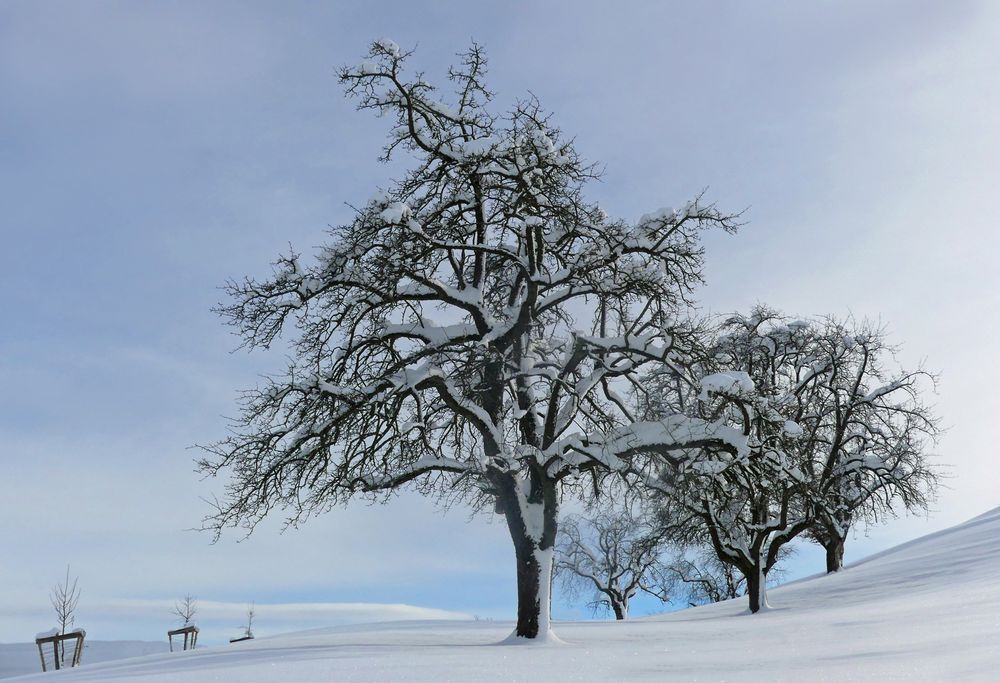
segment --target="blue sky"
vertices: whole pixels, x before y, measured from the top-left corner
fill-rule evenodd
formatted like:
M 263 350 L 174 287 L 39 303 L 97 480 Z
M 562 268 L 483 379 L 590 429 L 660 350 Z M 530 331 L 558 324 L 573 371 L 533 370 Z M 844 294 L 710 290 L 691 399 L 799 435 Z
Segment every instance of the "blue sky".
M 358 504 L 281 535 L 275 522 L 240 544 L 232 534 L 213 546 L 196 528 L 218 483 L 198 481 L 191 446 L 221 437 L 237 391 L 284 363 L 279 354 L 231 353 L 237 341 L 211 312 L 226 278 L 259 273 L 290 243 L 305 251 L 323 241 L 323 230 L 399 173 L 376 161 L 387 125 L 344 100 L 333 71 L 360 60 L 370 40 L 384 36 L 418 50 L 413 62 L 439 80 L 453 55 L 474 39 L 487 47 L 499 108 L 530 90 L 606 175 L 590 192 L 610 213 L 633 219 L 663 205 L 677 205 L 703 189 L 725 209 L 747 209 L 748 226 L 737 237 L 710 236 L 704 307 L 725 312 L 763 301 L 797 315 L 851 312 L 886 322 L 910 366 L 923 360 L 943 377 L 936 404 L 949 430 L 938 448 L 951 476 L 931 518 L 897 521 L 848 545 L 849 560 L 997 506 L 993 427 L 997 410 L 998 217 L 1000 23 L 995 4 L 975 2 L 424 3 L 40 2 L 10 0 L 0 5 L 0 428 L 0 641 L 22 641 L 51 626 L 46 594 L 69 562 L 81 581 L 80 623 L 96 638 L 158 638 L 170 626 L 170 601 L 188 592 L 204 600 L 208 618 L 236 633 L 243 602 L 286 605 L 260 611 L 262 633 L 366 616 L 419 615 L 410 608 L 338 607 L 332 603 L 398 603 L 498 618 L 513 616 L 513 558 L 503 524 L 403 494 L 383 507 Z M 819 555 L 804 551 L 792 567 L 797 575 L 820 569 Z M 579 613 L 557 604 L 557 617 Z

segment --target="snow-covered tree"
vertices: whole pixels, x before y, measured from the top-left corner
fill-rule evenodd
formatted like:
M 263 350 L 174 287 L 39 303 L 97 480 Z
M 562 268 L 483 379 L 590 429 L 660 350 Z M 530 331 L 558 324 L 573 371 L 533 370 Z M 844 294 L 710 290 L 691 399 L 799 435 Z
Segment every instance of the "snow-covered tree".
M 687 340 L 680 319 L 703 269 L 700 232 L 708 227 L 734 231 L 736 220 L 699 201 L 642 216 L 635 224 L 613 219 L 583 196 L 584 185 L 595 174 L 532 98 L 502 116 L 490 112 L 483 51 L 474 45 L 449 74 L 455 95 L 449 104 L 422 76 L 406 70 L 407 53 L 389 40 L 375 41 L 365 62 L 342 70 L 339 77 L 360 106 L 393 121 L 384 157 L 408 152 L 414 166 L 403 178 L 360 207 L 309 263 L 293 253 L 279 259 L 272 278 L 230 283 L 231 302 L 221 309 L 249 347 L 268 347 L 292 328 L 289 372 L 248 393 L 230 437 L 210 447 L 201 471 L 228 474 L 227 493 L 206 525 L 216 530 L 242 525 L 249 529 L 275 508 L 284 508 L 291 524 L 359 495 L 382 497 L 403 485 L 493 508 L 506 519 L 515 550 L 518 599 L 517 636 L 531 638 L 548 634 L 550 578 L 561 496 L 599 485 L 602 473 L 649 473 L 692 446 L 742 453 L 746 437 L 740 431 L 694 417 L 668 415 L 641 422 L 626 394 L 654 366 L 682 364 Z
M 561 521 L 559 539 L 557 544 L 555 570 L 568 595 L 574 597 L 585 591 L 593 594 L 592 606 L 604 608 L 613 612 L 617 620 L 627 619 L 631 599 L 641 591 L 667 602 L 669 598 L 669 578 L 662 557 L 665 550 L 663 539 L 657 528 L 641 515 L 637 515 L 627 508 L 601 511 L 589 517 L 571 515 Z
M 871 522 L 891 513 L 897 502 L 908 510 L 924 509 L 935 488 L 937 479 L 926 450 L 938 433 L 934 417 L 921 400 L 922 385 L 934 379 L 924 371 L 908 372 L 896 369 L 882 330 L 869 325 L 853 326 L 828 318 L 810 321 L 792 320 L 762 305 L 745 315 L 732 315 L 719 328 L 703 354 L 704 361 L 689 368 L 693 373 L 708 373 L 696 383 L 671 370 L 659 372 L 649 405 L 668 411 L 680 406 L 694 414 L 744 427 L 749 438 L 748 456 L 729 461 L 716 451 L 703 461 L 691 461 L 678 471 L 668 470 L 661 481 L 672 492 L 672 503 L 701 523 L 680 527 L 695 543 L 699 533 L 709 538 L 720 559 L 743 571 L 752 612 L 766 606 L 766 578 L 788 542 L 804 532 L 826 548 L 828 570 L 834 571 L 842 565 L 844 542 L 852 522 Z M 692 386 L 702 389 L 695 398 Z
M 714 448 L 669 469 L 653 485 L 666 494 L 661 515 L 673 530 L 672 538 L 684 545 L 710 544 L 720 561 L 738 569 L 745 578 L 750 611 L 755 613 L 767 607 L 766 592 L 768 574 L 778 561 L 783 548 L 814 522 L 812 490 L 803 470 L 805 454 L 799 444 L 804 432 L 798 421 L 805 417 L 810 395 L 823 375 L 810 356 L 808 323 L 788 321 L 769 309 L 757 307 L 748 315 L 734 315 L 723 322 L 706 345 L 701 363 L 692 367 L 693 376 L 685 377 L 669 369 L 652 378 L 649 408 L 662 414 L 681 408 L 713 424 L 727 425 L 747 436 L 746 446 L 735 456 Z
M 845 541 L 851 528 L 858 523 L 868 525 L 893 514 L 898 506 L 907 511 L 925 511 L 937 488 L 937 473 L 929 461 L 929 448 L 938 436 L 937 418 L 921 398 L 933 385 L 935 378 L 923 370 L 907 371 L 898 367 L 883 328 L 865 323 L 858 325 L 830 318 L 818 323 L 813 345 L 816 364 L 828 368 L 814 395 L 809 417 L 803 421 L 807 434 L 801 443 L 810 450 L 806 471 L 817 487 L 816 521 L 807 534 L 825 548 L 828 573 L 842 569 Z

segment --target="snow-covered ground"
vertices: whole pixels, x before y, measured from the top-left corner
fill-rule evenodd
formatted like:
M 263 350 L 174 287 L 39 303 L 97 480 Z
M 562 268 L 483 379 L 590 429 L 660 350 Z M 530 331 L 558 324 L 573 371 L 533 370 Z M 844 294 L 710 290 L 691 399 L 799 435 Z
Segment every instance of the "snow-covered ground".
M 1000 507 L 959 526 L 907 543 L 857 564 L 836 575 L 804 579 L 769 592 L 772 609 L 751 617 L 740 600 L 627 622 L 562 622 L 554 625 L 561 642 L 517 646 L 497 645 L 513 628 L 509 623 L 427 621 L 351 626 L 298 633 L 215 648 L 87 665 L 61 674 L 59 681 L 226 682 L 388 681 L 681 680 L 687 681 L 842 680 L 1000 680 Z

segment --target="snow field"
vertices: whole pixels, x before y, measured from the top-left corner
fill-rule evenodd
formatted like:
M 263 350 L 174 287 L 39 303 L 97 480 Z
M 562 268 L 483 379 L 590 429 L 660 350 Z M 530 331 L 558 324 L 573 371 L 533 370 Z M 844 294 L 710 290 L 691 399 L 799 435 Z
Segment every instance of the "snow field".
M 749 616 L 743 599 L 627 622 L 556 622 L 554 639 L 515 647 L 499 644 L 512 632 L 512 623 L 423 621 L 387 623 L 324 629 L 169 655 L 154 655 L 85 666 L 59 674 L 61 681 L 224 682 L 253 683 L 331 681 L 556 681 L 571 680 L 720 681 L 968 680 L 996 681 L 1000 670 L 1000 507 L 959 526 L 909 542 L 854 565 L 839 574 L 803 579 L 768 592 L 772 610 Z M 11 680 L 40 680 L 40 674 Z

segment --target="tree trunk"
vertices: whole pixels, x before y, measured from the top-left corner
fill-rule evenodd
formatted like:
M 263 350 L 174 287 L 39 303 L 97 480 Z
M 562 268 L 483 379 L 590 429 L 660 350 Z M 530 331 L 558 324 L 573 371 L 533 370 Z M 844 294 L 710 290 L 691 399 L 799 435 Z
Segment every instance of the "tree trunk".
M 615 616 L 616 620 L 625 620 L 627 616 L 627 607 L 615 600 L 610 600 Z
M 756 613 L 769 607 L 766 595 L 766 573 L 764 569 L 764 558 L 756 558 L 753 569 L 746 575 L 747 594 L 749 602 L 749 608 L 751 613 Z
M 553 553 L 551 548 L 540 548 L 536 542 L 525 534 L 519 533 L 512 526 L 511 534 L 514 545 L 517 570 L 517 596 L 518 600 L 516 636 L 532 639 L 548 633 L 550 618 L 550 604 L 549 587 L 551 583 L 552 563 Z
M 526 497 L 522 492 L 520 483 L 512 477 L 502 498 L 502 507 L 514 546 L 517 571 L 517 625 L 513 635 L 529 639 L 547 635 L 550 628 L 551 596 L 551 583 L 558 510 L 554 485 L 548 482 L 538 485 L 542 490 L 532 490 Z
M 832 534 L 829 539 L 823 546 L 826 552 L 826 569 L 828 573 L 840 571 L 843 567 L 843 562 L 845 542 L 844 538 Z

